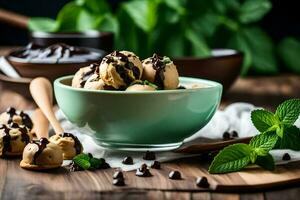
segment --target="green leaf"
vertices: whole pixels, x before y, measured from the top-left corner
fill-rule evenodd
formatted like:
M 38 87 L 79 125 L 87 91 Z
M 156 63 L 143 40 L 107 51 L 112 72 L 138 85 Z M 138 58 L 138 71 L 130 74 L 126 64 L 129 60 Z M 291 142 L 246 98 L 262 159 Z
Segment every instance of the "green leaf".
M 96 23 L 97 24 L 96 26 L 98 30 L 108 32 L 113 32 L 115 34 L 115 38 L 118 38 L 120 33 L 120 30 L 119 23 L 116 17 L 108 13 L 101 17 L 100 17 Z
M 278 140 L 276 145 L 275 148 L 280 149 L 289 149 L 293 150 L 298 151 L 300 150 L 300 129 L 297 127 L 293 125 L 294 126 L 286 127 L 284 128 L 284 132 L 283 137 Z
M 300 42 L 294 38 L 290 38 L 290 37 L 282 40 L 278 46 L 278 49 L 279 55 L 286 66 L 288 68 L 292 71 L 298 73 L 300 73 L 300 61 L 299 57 L 300 53 Z
M 80 6 L 85 8 L 90 12 L 100 15 L 102 15 L 110 11 L 109 5 L 108 5 L 106 0 L 76 0 L 75 3 Z
M 102 164 L 103 164 L 102 160 L 100 159 L 95 158 L 91 158 L 90 161 L 90 165 L 92 166 L 89 166 L 93 169 L 100 169 Z
M 271 154 L 268 153 L 266 156 L 258 156 L 256 160 L 255 164 L 267 170 L 273 171 L 275 169 L 275 165 L 274 160 Z
M 245 28 L 241 30 L 242 37 L 244 38 L 246 42 L 249 46 L 250 47 L 252 60 L 251 64 L 252 70 L 258 73 L 263 74 L 275 74 L 279 72 L 278 68 L 275 55 L 273 42 L 272 41 L 270 37 L 261 29 L 257 27 L 252 27 L 248 28 Z
M 50 32 L 54 32 L 56 31 L 58 27 L 58 23 L 54 20 L 49 18 L 36 17 L 32 17 L 34 18 L 30 18 L 28 24 L 28 28 L 32 31 L 41 31 Z
M 267 0 L 247 0 L 241 5 L 239 13 L 239 18 L 240 22 L 244 23 L 248 23 L 255 22 L 261 19 L 266 14 L 271 10 L 272 6 L 271 2 Z
M 178 13 L 181 15 L 184 15 L 186 12 L 185 8 L 186 0 L 163 0 L 167 6 L 173 9 Z
M 251 112 L 251 118 L 252 122 L 257 129 L 258 130 L 261 132 L 265 132 L 266 131 L 271 127 L 274 125 L 280 124 L 279 123 L 279 122 L 274 115 L 274 114 L 268 111 L 264 110 L 260 109 L 262 110 L 255 110 Z
M 254 148 L 257 155 L 262 156 L 267 155 L 270 150 L 273 149 L 277 142 L 278 138 L 278 136 L 273 132 L 265 132 L 267 133 L 262 133 L 253 137 L 250 141 L 249 145 Z
M 192 47 L 192 54 L 195 56 L 203 57 L 207 57 L 211 55 L 211 53 L 210 49 L 207 44 L 205 40 L 203 39 L 201 35 L 197 35 L 192 29 L 187 29 L 185 32 L 185 36 L 190 43 L 191 43 Z
M 277 107 L 276 112 L 275 114 L 282 123 L 289 125 L 293 125 L 298 118 L 300 113 L 300 99 L 291 99 L 282 103 Z
M 122 7 L 128 14 L 132 19 L 136 26 L 140 28 L 145 32 L 150 33 L 154 28 L 157 22 L 157 9 L 159 2 L 160 1 L 154 0 L 134 0 L 122 4 Z
M 81 7 L 75 4 L 75 2 L 70 2 L 63 7 L 58 14 L 57 18 L 57 22 L 59 23 L 58 31 L 77 31 L 77 19 L 78 19 L 80 14 L 84 9 Z
M 247 166 L 250 162 L 250 156 L 253 150 L 251 147 L 246 144 L 234 144 L 227 147 L 226 147 L 221 151 L 218 154 L 214 159 L 209 168 L 209 173 L 214 173 L 212 174 L 221 173 L 226 173 L 231 172 L 238 171 L 242 169 Z
M 86 154 L 80 154 L 76 156 L 73 159 L 74 162 L 78 165 L 85 170 L 89 169 L 91 167 L 90 160 L 91 158 Z

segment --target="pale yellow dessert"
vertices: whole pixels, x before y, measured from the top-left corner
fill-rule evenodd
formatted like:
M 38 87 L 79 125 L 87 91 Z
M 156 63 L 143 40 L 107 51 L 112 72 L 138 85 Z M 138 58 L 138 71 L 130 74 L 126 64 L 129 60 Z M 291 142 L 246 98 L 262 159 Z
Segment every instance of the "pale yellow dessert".
M 82 88 L 84 87 L 87 80 L 95 73 L 97 73 L 97 72 L 99 65 L 98 66 L 97 62 L 86 67 L 80 68 L 75 74 L 72 80 L 72 87 L 78 88 Z
M 142 61 L 143 69 L 143 74 L 142 79 L 148 81 L 157 85 L 159 89 L 175 89 L 178 87 L 179 81 L 179 75 L 176 67 L 174 63 L 167 56 L 161 57 L 156 54 L 155 54 L 151 57 L 146 59 Z
M 124 89 L 129 86 L 132 82 L 141 78 L 143 71 L 142 63 L 141 62 L 138 56 L 137 57 L 134 53 L 127 51 L 115 51 L 110 54 L 104 57 L 100 65 L 100 76 L 103 81 L 106 85 L 111 86 L 116 89 Z

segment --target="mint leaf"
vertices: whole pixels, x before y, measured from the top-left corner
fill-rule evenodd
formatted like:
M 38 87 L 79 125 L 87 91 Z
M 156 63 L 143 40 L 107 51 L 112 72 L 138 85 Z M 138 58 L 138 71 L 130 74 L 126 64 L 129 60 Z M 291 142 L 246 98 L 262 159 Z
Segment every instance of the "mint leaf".
M 253 137 L 250 141 L 249 146 L 253 147 L 254 148 L 256 153 L 261 156 L 267 155 L 270 150 L 273 149 L 276 144 L 279 137 L 273 132 L 265 132 L 267 133 L 262 133 Z
M 259 20 L 267 13 L 271 10 L 272 6 L 271 2 L 267 0 L 247 0 L 241 5 L 240 9 L 239 20 L 243 23 L 248 23 L 255 22 Z
M 288 37 L 286 38 L 284 38 L 279 44 L 277 50 L 278 48 L 279 55 L 281 59 L 284 63 L 287 68 L 288 68 L 293 72 L 300 73 L 300 62 L 299 58 L 300 52 L 300 40 L 299 42 L 296 38 Z
M 90 159 L 88 155 L 84 154 L 80 154 L 76 156 L 73 159 L 74 162 L 79 166 L 85 170 L 89 169 L 91 166 L 90 161 L 89 163 L 89 159 Z
M 284 129 L 284 133 L 282 138 L 279 138 L 279 139 L 276 144 L 275 148 L 280 149 L 290 149 L 298 151 L 300 150 L 300 129 L 293 125 L 294 126 L 286 127 Z
M 252 122 L 257 129 L 261 132 L 265 132 L 266 131 L 274 125 L 278 124 L 279 122 L 274 115 L 274 114 L 268 111 L 264 110 L 255 110 L 251 112 L 251 118 Z
M 246 144 L 234 144 L 227 147 L 226 147 L 221 151 L 218 154 L 214 159 L 209 168 L 209 173 L 214 173 L 212 174 L 221 173 L 226 173 L 231 172 L 238 171 L 242 169 L 247 166 L 250 162 L 250 156 L 252 152 L 252 147 L 251 147 Z
M 275 114 L 282 123 L 290 125 L 293 125 L 298 118 L 300 113 L 300 99 L 291 99 L 286 101 L 285 101 L 277 107 L 276 113 Z
M 28 28 L 32 31 L 41 31 L 50 32 L 54 32 L 56 31 L 58 27 L 58 23 L 54 20 L 50 18 L 36 17 L 32 17 L 34 18 L 30 18 L 28 22 Z
M 90 160 L 91 168 L 96 169 L 102 168 L 101 167 L 102 163 L 103 165 L 103 160 L 96 158 L 91 158 Z
M 263 168 L 267 170 L 273 171 L 275 168 L 274 160 L 272 156 L 269 153 L 265 156 L 258 156 L 256 160 L 255 164 L 258 165 Z

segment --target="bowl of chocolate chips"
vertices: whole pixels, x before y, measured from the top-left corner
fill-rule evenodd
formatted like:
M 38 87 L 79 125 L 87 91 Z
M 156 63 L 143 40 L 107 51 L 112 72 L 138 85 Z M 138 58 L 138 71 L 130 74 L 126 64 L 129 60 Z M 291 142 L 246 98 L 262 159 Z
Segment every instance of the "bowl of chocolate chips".
M 72 46 L 62 43 L 53 44 L 48 46 L 42 46 L 32 43 L 31 43 L 24 47 L 12 51 L 5 57 L 8 61 L 16 70 L 22 77 L 30 78 L 34 78 L 40 76 L 48 78 L 49 80 L 53 80 L 61 76 L 66 75 L 73 74 L 80 68 L 87 65 L 95 62 L 99 62 L 106 53 L 102 50 L 95 49 L 89 48 Z
M 56 79 L 54 83 L 55 96 L 59 106 L 69 121 L 75 125 L 82 133 L 91 135 L 101 146 L 118 149 L 134 150 L 143 148 L 150 149 L 168 150 L 176 148 L 181 145 L 184 139 L 192 135 L 207 124 L 214 114 L 221 100 L 222 89 L 222 85 L 213 81 L 195 78 L 180 77 L 177 70 L 177 67 L 169 57 L 155 54 L 148 58 L 141 60 L 137 55 L 132 52 L 126 51 L 114 51 L 104 57 L 100 63 L 96 65 L 88 65 L 78 70 L 74 76 L 66 76 Z

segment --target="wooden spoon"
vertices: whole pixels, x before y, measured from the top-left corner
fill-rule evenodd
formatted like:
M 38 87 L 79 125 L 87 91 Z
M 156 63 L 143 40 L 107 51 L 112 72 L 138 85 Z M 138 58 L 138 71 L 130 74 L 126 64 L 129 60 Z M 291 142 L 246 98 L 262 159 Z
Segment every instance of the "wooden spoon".
M 45 78 L 39 77 L 34 79 L 33 79 L 30 84 L 30 92 L 32 96 L 36 103 L 49 121 L 53 128 L 56 134 L 62 134 L 65 132 L 64 131 L 56 117 L 53 110 L 52 100 L 53 98 L 53 93 L 52 86 L 49 80 Z
M 48 138 L 49 136 L 48 130 L 49 128 L 49 122 L 48 120 L 43 113 L 38 107 L 34 112 L 33 115 L 33 120 L 34 124 L 33 131 L 36 135 L 37 137 L 37 139 L 44 138 Z

